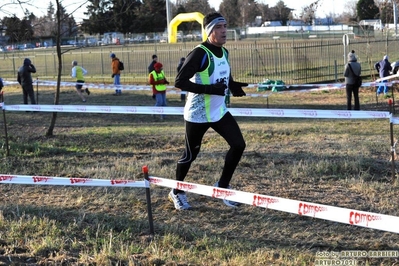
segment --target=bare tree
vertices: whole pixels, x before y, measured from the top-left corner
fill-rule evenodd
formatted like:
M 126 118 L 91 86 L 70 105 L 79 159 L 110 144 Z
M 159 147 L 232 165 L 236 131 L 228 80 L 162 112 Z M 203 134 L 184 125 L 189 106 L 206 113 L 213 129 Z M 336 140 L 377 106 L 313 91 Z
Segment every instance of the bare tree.
M 62 64 L 61 40 L 61 9 L 60 0 L 56 0 L 56 9 L 57 7 L 56 16 L 57 27 L 56 42 L 56 50 L 57 52 L 58 66 L 57 83 L 55 96 L 54 100 L 54 104 L 57 105 L 59 104 L 60 86 L 61 82 Z M 46 133 L 46 136 L 52 136 L 56 121 L 57 117 L 57 112 L 53 112 L 52 115 L 50 125 Z
M 302 11 L 301 12 L 300 17 L 303 22 L 308 25 L 311 25 L 316 15 L 315 15 L 320 3 L 320 0 L 316 0 L 316 1 L 307 6 L 303 7 Z
M 357 0 L 349 0 L 349 1 L 345 3 L 345 7 L 344 9 L 345 11 L 337 17 L 336 18 L 335 17 L 336 21 L 344 23 L 352 23 L 357 21 L 357 12 L 356 10 Z
M 7 0 L 9 1 L 3 0 L 0 5 L 0 12 L 8 16 L 12 16 L 17 13 L 14 12 L 20 8 L 25 15 L 27 11 L 28 13 L 28 8 L 26 7 L 32 7 L 33 5 L 31 4 L 32 0 Z

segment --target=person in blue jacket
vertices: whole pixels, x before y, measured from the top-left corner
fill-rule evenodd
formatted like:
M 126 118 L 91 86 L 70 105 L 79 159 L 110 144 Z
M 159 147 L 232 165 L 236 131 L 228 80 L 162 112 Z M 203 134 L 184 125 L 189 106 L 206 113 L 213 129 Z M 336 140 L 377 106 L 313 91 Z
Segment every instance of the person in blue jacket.
M 392 71 L 392 67 L 390 62 L 389 61 L 388 55 L 385 55 L 381 61 L 377 62 L 374 66 L 375 68 L 379 73 L 380 78 L 384 78 L 390 75 L 390 71 Z M 377 96 L 383 92 L 386 95 L 388 92 L 388 86 L 386 86 L 386 84 L 382 85 L 380 85 L 377 90 Z M 385 83 L 388 81 L 386 80 L 381 81 L 384 83 Z

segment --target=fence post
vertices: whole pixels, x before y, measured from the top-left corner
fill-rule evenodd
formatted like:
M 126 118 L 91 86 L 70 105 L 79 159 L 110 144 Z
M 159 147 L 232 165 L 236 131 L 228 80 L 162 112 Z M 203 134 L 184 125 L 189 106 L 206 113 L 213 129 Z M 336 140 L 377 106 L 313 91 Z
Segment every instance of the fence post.
M 101 73 L 103 77 L 105 73 L 104 70 L 104 64 L 103 51 L 103 47 L 101 46 L 100 50 L 101 66 Z
M 151 201 L 150 191 L 149 184 L 147 188 L 146 186 L 146 193 L 147 209 L 149 222 L 150 232 L 151 235 L 154 235 L 154 229 L 152 212 Z M 146 183 L 150 184 L 149 183 L 148 167 L 147 166 L 143 166 L 142 169 Z
M 337 67 L 337 60 L 334 60 L 334 70 L 335 74 L 334 72 L 335 76 L 335 82 L 339 81 L 338 80 Z
M 255 57 L 253 53 L 254 49 L 252 49 L 252 44 L 249 46 L 251 47 L 250 52 L 251 68 L 251 74 L 253 78 L 255 76 L 254 63 L 254 59 Z M 257 43 L 256 40 L 254 44 L 255 46 L 255 51 L 259 51 L 257 49 Z
M 296 52 L 296 48 L 294 38 L 292 38 L 292 42 L 290 52 L 292 53 L 291 56 L 291 58 L 294 60 L 291 60 L 291 69 L 290 74 L 291 72 L 291 78 L 290 76 L 291 83 L 294 83 L 294 80 L 296 80 L 298 75 L 298 71 L 295 71 L 295 62 L 297 59 L 295 57 Z
M 38 87 L 39 89 L 38 82 L 38 76 L 36 79 L 36 104 L 39 104 L 39 94 Z
M 394 143 L 393 127 L 393 123 L 394 122 L 390 121 L 390 131 L 391 149 L 391 162 L 392 182 L 393 183 L 395 182 L 396 174 L 395 164 L 396 154 L 395 147 L 396 143 Z M 390 117 L 392 117 L 392 113 L 393 103 L 392 99 L 389 99 L 388 101 L 390 113 Z
M 280 80 L 283 80 L 283 66 L 282 51 L 281 46 L 279 43 L 278 46 L 281 49 L 277 49 L 279 50 L 279 60 L 280 76 Z
M 8 157 L 10 152 L 8 138 L 8 133 L 7 128 L 6 117 L 4 105 L 4 96 L 3 92 L 4 91 L 0 92 L 0 101 L 2 104 L 3 118 L 4 124 L 5 138 L 6 152 L 6 156 Z
M 275 50 L 274 53 L 275 57 L 274 55 L 274 75 L 277 75 L 278 71 L 278 67 L 277 63 L 278 59 L 278 54 L 279 56 L 277 45 L 277 39 L 275 39 L 274 42 L 275 45 L 274 50 Z

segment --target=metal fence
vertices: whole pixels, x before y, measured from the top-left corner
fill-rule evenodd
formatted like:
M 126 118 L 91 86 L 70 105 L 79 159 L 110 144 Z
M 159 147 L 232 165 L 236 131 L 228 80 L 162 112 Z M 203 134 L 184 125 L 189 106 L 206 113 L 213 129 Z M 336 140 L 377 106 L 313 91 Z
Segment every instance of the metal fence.
M 374 80 L 376 73 L 373 67 L 376 62 L 382 59 L 385 54 L 389 55 L 390 62 L 399 60 L 399 45 L 396 39 L 387 38 L 382 40 L 352 39 L 345 50 L 341 39 L 283 40 L 285 39 L 228 42 L 225 46 L 229 51 L 229 59 L 231 63 L 233 77 L 237 80 L 252 83 L 262 82 L 266 79 L 281 80 L 288 84 L 322 83 L 339 81 L 343 80 L 343 71 L 347 53 L 354 49 L 362 66 L 362 76 L 366 79 Z M 167 44 L 154 43 L 150 44 L 138 44 L 89 47 L 62 47 L 62 81 L 73 80 L 70 76 L 72 60 L 77 60 L 79 64 L 88 70 L 87 82 L 98 82 L 111 83 L 111 64 L 110 53 L 114 53 L 124 62 L 125 68 L 121 76 L 122 82 L 126 84 L 141 84 L 147 82 L 148 75 L 147 68 L 151 60 L 152 54 L 157 54 L 160 62 L 163 63 L 166 76 L 172 83 L 177 73 L 177 67 L 180 57 L 186 56 L 198 43 L 194 42 Z M 55 80 L 57 76 L 58 62 L 55 48 L 39 49 L 5 52 L 1 53 L 0 76 L 6 79 L 15 79 L 19 68 L 22 64 L 24 58 L 29 57 L 37 69 L 37 73 L 33 75 L 35 78 Z

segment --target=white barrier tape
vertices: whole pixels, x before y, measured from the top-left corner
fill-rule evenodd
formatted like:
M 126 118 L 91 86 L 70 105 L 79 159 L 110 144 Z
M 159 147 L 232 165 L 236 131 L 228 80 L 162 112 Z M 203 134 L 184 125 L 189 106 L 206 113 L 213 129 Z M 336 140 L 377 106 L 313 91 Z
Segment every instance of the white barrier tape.
M 390 119 L 390 123 L 395 124 L 399 124 L 399 117 L 395 117 L 391 116 Z
M 325 118 L 348 119 L 378 119 L 389 118 L 389 112 L 375 111 L 363 111 L 329 110 L 319 110 L 297 109 L 262 109 L 232 108 L 227 109 L 235 116 L 241 116 L 268 117 L 279 117 L 302 118 Z
M 343 83 L 338 83 L 316 84 L 287 84 L 281 85 L 265 84 L 259 83 L 257 84 L 250 84 L 247 86 L 248 88 L 267 87 L 284 87 L 288 88 L 305 87 L 310 87 L 323 89 L 336 88 L 345 88 L 346 85 Z M 116 88 L 136 90 L 149 90 L 153 88 L 149 85 L 122 85 L 105 84 L 85 83 L 81 83 L 90 88 L 107 88 L 112 89 Z M 363 83 L 362 86 L 365 87 L 383 85 L 388 85 L 390 86 L 396 83 L 399 83 L 399 81 L 385 82 L 380 82 L 383 80 L 378 80 L 378 81 Z M 34 81 L 34 83 L 45 86 L 55 86 L 58 84 L 54 81 Z M 61 86 L 75 86 L 78 82 L 60 82 Z M 167 88 L 176 88 L 173 86 L 167 86 Z M 12 84 L 16 84 L 15 82 Z
M 305 87 L 328 88 L 344 88 L 346 83 L 330 83 L 308 84 L 270 84 L 258 83 L 256 84 L 248 84 L 247 88 L 270 87 L 283 87 L 290 88 Z M 151 89 L 151 85 L 116 85 L 112 84 L 82 83 L 78 83 L 93 88 L 116 88 L 116 87 L 124 89 L 133 87 L 139 89 L 137 90 L 144 89 Z M 361 87 L 366 87 L 384 85 L 392 86 L 394 84 L 399 83 L 399 80 L 396 80 L 388 82 L 382 82 L 385 80 L 389 80 L 393 78 L 399 77 L 399 74 L 394 75 L 383 78 L 378 79 L 373 82 L 364 82 Z M 58 82 L 50 80 L 33 80 L 33 83 L 36 84 L 46 86 L 56 86 Z M 60 82 L 60 86 L 75 86 L 78 82 Z M 9 85 L 17 85 L 20 84 L 16 81 L 11 81 L 3 80 L 4 86 Z M 173 86 L 167 86 L 167 88 L 176 88 Z
M 151 86 L 143 85 L 118 85 L 120 86 L 102 84 L 84 83 L 85 87 L 92 89 L 117 89 L 135 91 L 152 91 L 152 87 Z M 169 94 L 185 94 L 186 96 L 187 92 L 186 91 L 176 90 L 172 90 L 176 88 L 173 86 L 167 86 L 168 91 L 166 92 Z M 56 86 L 56 83 L 55 83 L 51 81 L 45 81 L 37 83 L 38 85 L 49 86 Z M 248 93 L 247 96 L 250 97 L 267 97 L 270 95 L 266 94 L 252 94 Z M 71 86 L 75 87 L 76 83 L 68 82 L 61 82 L 61 86 Z M 5 85 L 19 85 L 18 82 L 6 82 Z
M 219 199 L 226 199 L 241 203 L 295 214 L 347 224 L 390 232 L 399 233 L 399 217 L 394 216 L 343 208 L 339 207 L 283 198 L 239 191 L 208 186 L 186 182 L 182 182 L 158 177 L 150 176 L 149 179 L 151 184 L 185 191 Z
M 271 91 L 267 94 L 252 94 L 248 93 L 246 96 L 251 97 L 263 97 L 267 98 L 270 94 L 275 93 L 290 93 L 305 92 L 320 91 L 345 88 L 345 84 L 340 83 L 326 84 L 301 84 L 281 85 L 265 84 L 259 83 L 257 84 L 250 84 L 247 86 L 248 88 L 271 87 L 286 87 L 288 90 L 276 91 L 278 92 Z M 92 89 L 117 89 L 129 91 L 152 91 L 152 87 L 148 85 L 122 85 L 104 84 L 86 83 L 82 83 L 86 87 Z M 399 83 L 399 81 L 385 82 L 379 82 L 383 80 L 381 79 L 374 82 L 363 83 L 361 87 L 384 86 L 391 86 L 396 83 Z M 52 81 L 47 81 L 37 80 L 33 82 L 38 85 L 45 86 L 56 86 L 58 82 Z M 185 93 L 185 91 L 177 90 L 172 90 L 177 88 L 173 86 L 167 86 L 168 92 L 170 94 L 180 94 Z M 61 82 L 60 85 L 63 86 L 70 86 L 74 87 L 78 82 Z M 18 82 L 12 81 L 5 81 L 3 85 L 18 85 Z M 310 87 L 314 89 L 290 89 L 293 88 L 300 88 L 303 87 Z
M 3 104 L 3 109 L 7 111 L 15 111 L 54 112 L 84 113 L 108 113 L 131 114 L 154 114 L 177 115 L 183 115 L 183 107 L 162 107 L 150 106 L 146 107 L 140 106 L 102 106 L 80 105 L 15 105 L 7 105 Z
M 294 87 L 292 88 L 299 87 L 309 87 L 328 88 L 341 88 L 345 87 L 345 84 L 339 83 L 320 84 L 290 84 L 292 85 L 286 84 L 275 84 L 277 85 L 271 84 L 267 84 L 259 83 L 255 85 L 257 86 L 255 87 L 263 87 L 267 88 L 276 87 L 284 87 L 289 88 Z
M 388 80 L 399 77 L 399 73 L 392 75 L 382 78 L 377 79 L 375 82 L 380 82 L 384 80 Z M 394 81 L 394 83 L 395 83 L 399 82 L 399 81 Z
M 270 96 L 269 95 L 273 94 L 272 93 L 264 94 L 252 93 L 254 94 L 248 93 L 246 93 L 246 96 L 251 97 L 256 97 L 254 98 L 258 97 L 262 97 L 266 98 Z
M 152 90 L 152 87 L 148 85 L 122 85 L 106 84 L 84 83 L 79 83 L 83 85 L 88 88 L 95 89 L 111 89 L 132 90 L 140 91 L 144 90 Z M 33 81 L 34 85 L 49 86 L 56 86 L 57 82 L 52 81 L 48 81 L 37 80 Z M 60 82 L 61 87 L 62 86 L 66 86 L 75 87 L 76 83 L 78 82 Z M 11 81 L 6 81 L 5 80 L 4 85 L 20 85 L 18 84 L 20 83 Z M 168 89 L 172 89 L 176 87 L 173 86 L 167 86 Z
M 318 88 L 320 89 L 345 88 L 346 85 L 343 83 L 338 83 L 316 84 L 287 84 L 281 85 L 265 84 L 260 83 L 256 84 L 250 84 L 247 86 L 248 88 L 269 87 L 284 87 L 288 88 L 307 87 Z M 84 85 L 89 88 L 110 89 L 114 89 L 116 88 L 126 90 L 152 90 L 152 87 L 149 85 L 122 85 L 107 84 L 85 83 L 78 83 Z M 383 85 L 391 86 L 396 83 L 399 83 L 399 81 L 383 82 L 381 81 L 384 79 L 380 79 L 373 82 L 362 83 L 362 87 L 378 86 Z M 57 81 L 35 80 L 34 83 L 39 85 L 48 86 L 57 86 Z M 60 86 L 70 86 L 74 87 L 78 82 L 60 82 Z M 173 86 L 167 86 L 168 89 L 172 89 L 176 87 Z M 13 85 L 18 84 L 17 82 L 12 82 Z
M 18 184 L 39 185 L 48 185 L 79 186 L 88 186 L 111 187 L 128 187 L 145 188 L 149 188 L 149 181 L 145 180 L 144 181 L 126 180 L 119 180 L 113 179 L 109 180 L 103 179 L 78 178 L 60 177 L 36 176 L 16 175 L 12 175 L 0 174 L 0 183 Z
M 378 119 L 389 118 L 390 116 L 389 112 L 375 111 L 362 111 L 328 110 L 287 109 L 266 109 L 244 108 L 228 108 L 229 112 L 234 116 L 255 117 L 279 117 L 302 118 L 324 118 L 347 119 Z M 167 107 L 145 106 L 103 106 L 81 105 L 9 105 L 5 105 L 3 102 L 2 108 L 7 111 L 29 111 L 52 112 L 104 113 L 140 114 L 153 114 L 176 115 L 183 115 L 184 109 L 183 107 Z
M 266 88 L 273 87 L 284 87 L 288 88 L 305 87 L 316 87 L 322 89 L 340 88 L 344 88 L 346 87 L 346 83 L 338 83 L 318 84 L 293 84 L 289 85 L 285 84 L 286 85 L 280 85 L 266 84 L 258 83 L 256 87 L 268 87 Z M 383 82 L 382 81 L 386 79 L 380 79 L 373 82 L 363 82 L 361 87 L 383 86 L 391 86 L 394 84 L 399 83 L 399 81 Z

